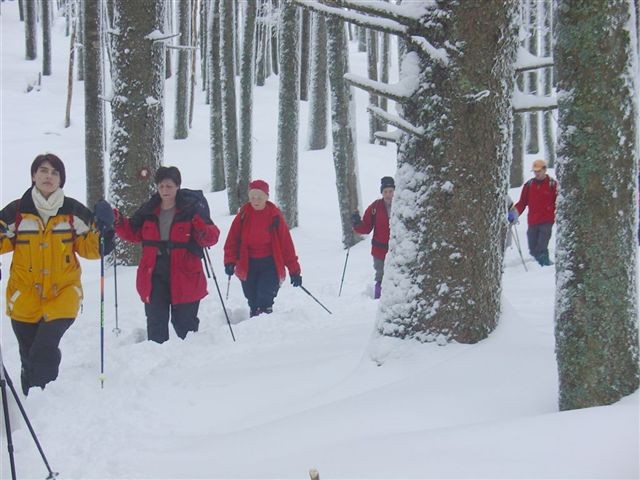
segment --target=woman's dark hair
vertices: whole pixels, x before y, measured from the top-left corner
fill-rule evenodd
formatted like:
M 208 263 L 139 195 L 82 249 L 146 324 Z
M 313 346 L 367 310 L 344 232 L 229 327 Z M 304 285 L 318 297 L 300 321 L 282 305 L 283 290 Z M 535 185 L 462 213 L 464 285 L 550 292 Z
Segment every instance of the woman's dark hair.
M 39 155 L 35 158 L 31 165 L 31 178 L 35 174 L 40 166 L 45 162 L 49 162 L 53 168 L 59 172 L 60 178 L 60 189 L 64 186 L 66 178 L 65 166 L 60 158 L 53 154 L 48 153 Z M 32 180 L 32 184 L 34 183 Z
M 167 167 L 161 166 L 156 172 L 154 180 L 156 185 L 167 179 L 171 179 L 179 188 L 181 184 L 181 176 L 180 172 L 177 167 L 171 166 L 172 167 Z

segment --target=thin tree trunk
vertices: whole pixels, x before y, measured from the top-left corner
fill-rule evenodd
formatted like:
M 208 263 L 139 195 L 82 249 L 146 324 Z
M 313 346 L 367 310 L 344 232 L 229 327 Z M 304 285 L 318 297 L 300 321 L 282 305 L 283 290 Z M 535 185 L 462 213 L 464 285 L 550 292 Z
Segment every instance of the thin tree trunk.
M 173 33 L 174 31 L 173 27 L 174 23 L 173 18 L 173 0 L 166 0 L 165 27 L 165 33 Z M 171 78 L 172 74 L 172 49 L 166 47 L 165 56 L 166 54 L 165 63 L 165 79 Z
M 51 6 L 49 1 L 42 1 L 42 17 L 41 19 L 42 23 L 43 43 L 43 68 L 42 73 L 45 77 L 51 75 L 51 25 L 52 21 L 51 14 Z
M 378 81 L 378 64 L 377 66 L 378 55 L 377 40 L 378 32 L 368 29 L 366 34 L 367 36 L 367 56 L 368 78 L 373 81 Z M 377 130 L 378 122 L 376 117 L 371 112 L 369 115 L 369 143 L 373 144 L 375 141 L 375 133 Z M 378 107 L 378 96 L 373 93 L 369 93 L 369 105 L 371 106 Z
M 547 111 L 543 113 L 543 135 L 546 157 L 549 168 L 555 168 L 556 154 L 554 119 L 555 111 Z M 553 13 L 551 0 L 544 0 L 540 5 L 542 9 L 542 15 L 544 19 L 544 34 L 542 37 L 542 52 L 543 56 L 551 56 L 552 52 L 552 31 L 553 27 L 552 22 Z M 553 91 L 553 68 L 547 68 L 543 70 L 544 94 L 548 96 L 552 95 Z
M 24 0 L 25 26 L 25 46 L 26 52 L 25 56 L 26 60 L 35 60 L 37 57 L 37 12 L 36 10 L 37 0 Z
M 188 118 L 189 120 L 189 105 L 188 103 L 190 87 L 189 83 L 190 69 L 190 60 L 191 50 L 189 49 L 191 41 L 191 0 L 179 0 L 178 5 L 178 22 L 180 33 L 178 44 L 180 48 L 177 54 L 178 58 L 178 62 L 176 84 L 176 93 L 174 135 L 174 139 L 184 139 L 188 137 L 189 129 Z
M 310 13 L 307 9 L 300 9 L 301 21 L 301 30 L 300 37 L 301 41 L 300 66 L 300 100 L 307 101 L 308 99 L 309 71 L 310 47 L 311 28 Z
M 322 15 L 314 14 L 312 24 L 312 50 L 310 83 L 309 122 L 307 146 L 308 150 L 320 150 L 325 148 L 327 144 L 327 110 L 328 106 L 327 87 L 327 37 L 325 19 Z
M 209 43 L 208 48 L 209 64 L 210 116 L 211 174 L 211 187 L 214 192 L 221 191 L 226 188 L 224 160 L 222 117 L 222 93 L 220 63 L 221 65 L 220 48 L 220 0 L 214 0 L 211 6 L 211 10 L 208 25 L 208 35 Z
M 528 0 L 527 6 L 528 10 L 527 23 L 526 27 L 530 33 L 526 43 L 528 48 L 529 53 L 538 56 L 538 40 L 539 34 L 537 8 L 537 0 Z M 527 148 L 527 153 L 532 154 L 537 154 L 540 150 L 539 140 L 540 132 L 539 124 L 540 112 L 525 113 L 526 122 Z M 540 94 L 538 86 L 539 74 L 537 70 L 533 70 L 526 74 L 527 88 L 526 92 L 530 94 Z
M 84 81 L 85 77 L 84 55 L 83 53 L 85 37 L 84 32 L 84 15 L 85 10 L 84 1 L 80 1 L 82 2 L 78 2 L 77 11 L 77 20 L 76 18 L 77 25 L 76 40 L 78 52 L 77 73 L 77 81 Z
M 69 60 L 68 69 L 68 77 L 67 100 L 66 105 L 64 127 L 67 128 L 70 126 L 71 122 L 70 118 L 72 97 L 73 91 L 73 75 L 75 56 L 75 36 L 76 32 L 75 21 L 74 23 L 70 38 Z
M 198 22 L 198 8 L 200 8 L 200 0 L 192 0 L 191 25 L 191 44 L 192 50 L 190 50 L 191 54 L 190 88 L 189 103 L 188 111 L 189 117 L 188 125 L 191 129 L 193 120 L 194 106 L 194 101 L 196 85 L 197 47 L 199 33 L 197 28 Z

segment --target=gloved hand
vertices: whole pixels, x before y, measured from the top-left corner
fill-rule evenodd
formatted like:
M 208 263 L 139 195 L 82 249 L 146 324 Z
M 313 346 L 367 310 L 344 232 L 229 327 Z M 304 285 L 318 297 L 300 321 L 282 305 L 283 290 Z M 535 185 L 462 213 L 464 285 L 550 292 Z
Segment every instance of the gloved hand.
M 517 223 L 518 221 L 519 216 L 517 210 L 513 209 L 512 209 L 510 210 L 509 211 L 507 217 L 509 223 L 514 224 L 512 223 Z
M 352 226 L 355 227 L 361 223 L 361 218 L 358 212 L 354 212 L 352 215 L 351 219 L 352 221 Z
M 294 287 L 298 287 L 302 286 L 302 278 L 300 274 L 290 274 L 291 283 Z
M 235 264 L 225 264 L 225 271 L 226 275 L 231 276 L 234 274 L 235 270 Z
M 102 235 L 114 229 L 113 228 L 115 218 L 113 210 L 109 203 L 105 200 L 99 200 L 96 204 L 94 208 L 94 215 L 97 229 L 98 229 Z

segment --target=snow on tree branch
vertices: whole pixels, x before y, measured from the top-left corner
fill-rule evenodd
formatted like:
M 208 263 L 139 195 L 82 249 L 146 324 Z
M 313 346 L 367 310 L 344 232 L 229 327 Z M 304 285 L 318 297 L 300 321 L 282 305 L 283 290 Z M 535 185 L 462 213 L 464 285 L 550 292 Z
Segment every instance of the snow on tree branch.
M 319 14 L 332 16 L 357 25 L 363 27 L 386 33 L 402 36 L 407 36 L 409 31 L 407 26 L 399 22 L 392 20 L 377 18 L 367 15 L 347 11 L 337 7 L 332 7 L 321 3 L 315 0 L 292 0 L 298 5 L 302 7 L 307 8 Z
M 393 131 L 378 131 L 374 133 L 374 137 L 381 140 L 398 144 L 401 140 L 403 134 L 401 130 L 395 130 Z
M 515 67 L 517 73 L 548 67 L 553 67 L 554 62 L 552 57 L 541 57 L 531 54 L 527 49 L 520 47 L 518 50 L 518 54 Z
M 390 84 L 376 81 L 354 74 L 349 73 L 344 75 L 345 81 L 352 85 L 377 95 L 383 96 L 396 102 L 401 103 L 408 101 L 416 89 L 417 85 L 413 86 L 413 88 L 407 88 L 406 83 Z
M 154 31 L 144 37 L 144 38 L 148 40 L 152 40 L 154 42 L 158 42 L 167 40 L 176 37 L 180 37 L 181 33 L 168 34 L 164 34 L 164 33 L 158 30 L 154 30 Z
M 428 10 L 436 7 L 436 1 L 411 2 L 399 5 L 392 4 L 381 0 L 340 0 L 336 3 L 342 7 L 378 17 L 393 20 L 408 26 L 419 26 L 419 19 L 426 14 Z
M 387 124 L 392 125 L 401 130 L 412 135 L 423 136 L 425 132 L 423 127 L 416 127 L 416 126 L 398 116 L 390 114 L 381 108 L 369 105 L 367 110 Z
M 430 56 L 433 60 L 441 63 L 446 66 L 449 62 L 449 57 L 446 51 L 442 48 L 437 48 L 432 45 L 427 39 L 415 35 L 411 37 L 410 41 L 423 52 Z
M 522 93 L 519 89 L 516 89 L 512 97 L 512 103 L 514 112 L 519 113 L 539 111 L 558 109 L 557 98 L 554 96 L 550 96 L 527 94 Z

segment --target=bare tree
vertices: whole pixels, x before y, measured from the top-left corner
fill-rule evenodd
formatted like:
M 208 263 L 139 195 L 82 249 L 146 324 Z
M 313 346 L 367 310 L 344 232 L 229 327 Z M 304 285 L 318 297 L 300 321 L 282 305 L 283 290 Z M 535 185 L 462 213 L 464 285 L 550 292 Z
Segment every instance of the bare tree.
M 112 117 L 110 156 L 110 197 L 115 205 L 124 215 L 131 215 L 155 190 L 153 182 L 155 171 L 163 163 L 164 143 L 164 94 L 165 54 L 163 42 L 168 37 L 161 33 L 164 27 L 165 0 L 115 0 L 113 43 L 113 68 L 117 72 L 113 80 Z M 119 248 L 119 259 L 125 265 L 136 265 L 139 261 L 140 253 L 138 245 L 124 242 Z
M 368 78 L 373 81 L 378 81 L 378 43 L 377 39 L 378 35 L 378 31 L 366 29 L 367 49 L 367 62 Z M 375 133 L 378 129 L 378 121 L 376 116 L 370 111 L 369 116 L 369 143 L 374 143 L 375 139 Z M 369 92 L 369 106 L 374 107 L 379 107 L 378 97 L 374 92 Z
M 179 0 L 178 5 L 178 22 L 180 33 L 178 44 L 177 61 L 176 96 L 175 113 L 174 139 L 184 139 L 188 137 L 189 126 L 188 124 L 189 112 L 188 114 L 189 106 L 188 102 L 190 86 L 189 82 L 190 78 L 191 28 L 191 0 Z
M 47 76 L 51 75 L 51 25 L 52 21 L 51 14 L 51 4 L 47 1 L 43 1 L 41 5 L 42 9 L 42 19 L 41 17 L 43 40 L 43 63 L 42 72 L 43 76 Z
M 101 34 L 102 0 L 85 0 L 84 22 L 85 42 L 82 52 L 85 58 L 86 73 L 84 85 L 85 109 L 85 152 L 87 205 L 92 206 L 101 198 L 105 198 L 104 153 L 103 117 L 104 113 L 101 97 L 103 76 L 102 71 L 103 59 L 102 55 Z
M 37 0 L 23 0 L 25 31 L 25 46 L 26 52 L 25 56 L 26 60 L 35 60 L 37 57 Z
M 77 81 L 84 81 L 85 77 L 84 55 L 82 51 L 84 48 L 85 35 L 84 34 L 84 20 L 85 8 L 84 1 L 79 1 L 77 4 L 77 15 L 76 48 L 79 52 L 77 64 Z
M 530 54 L 537 56 L 539 39 L 537 0 L 528 0 L 525 4 L 527 14 L 525 27 L 528 31 L 528 35 L 526 39 L 526 45 Z M 538 153 L 540 149 L 539 140 L 540 133 L 539 122 L 540 112 L 531 112 L 526 114 L 526 137 L 527 153 L 533 154 Z M 539 81 L 539 74 L 537 70 L 530 70 L 526 76 L 526 92 L 535 95 L 540 93 L 538 87 Z
M 310 12 L 305 9 L 300 9 L 301 22 L 300 25 L 300 100 L 308 101 L 309 74 L 311 35 L 311 23 Z
M 211 6 L 211 10 L 208 22 L 208 60 L 209 69 L 210 121 L 211 187 L 212 191 L 221 191 L 226 188 L 224 158 L 224 152 L 222 128 L 222 101 L 220 41 L 220 0 L 214 0 Z
M 549 167 L 554 168 L 556 157 L 555 132 L 555 122 L 552 111 L 543 112 L 543 138 L 545 149 L 545 155 Z M 552 55 L 552 26 L 553 9 L 551 0 L 545 0 L 539 4 L 544 25 L 544 30 L 541 35 L 542 47 L 542 55 L 548 57 Z M 553 67 L 546 67 L 542 73 L 543 77 L 544 91 L 544 95 L 552 95 L 553 91 Z
M 638 53 L 632 46 L 636 32 L 629 31 L 632 3 L 625 0 L 614 0 L 604 3 L 594 0 L 578 2 L 558 0 L 555 51 L 559 112 L 559 144 L 557 172 L 561 191 L 557 205 L 556 302 L 555 310 L 556 342 L 560 389 L 559 409 L 564 410 L 611 404 L 639 388 L 637 269 L 638 129 L 638 92 L 637 77 Z M 583 52 L 589 52 L 589 63 L 582 60 Z
M 312 33 L 310 89 L 309 114 L 309 123 L 307 143 L 308 150 L 317 150 L 324 149 L 327 144 L 327 110 L 328 106 L 327 85 L 327 37 L 325 20 L 324 16 L 317 14 L 313 14 L 312 25 Z
M 256 31 L 257 2 L 247 2 L 244 17 L 242 59 L 240 73 L 240 144 L 238 190 L 240 197 L 240 203 L 248 202 L 248 185 L 251 179 L 252 161 L 252 116 L 254 73 L 254 55 Z

